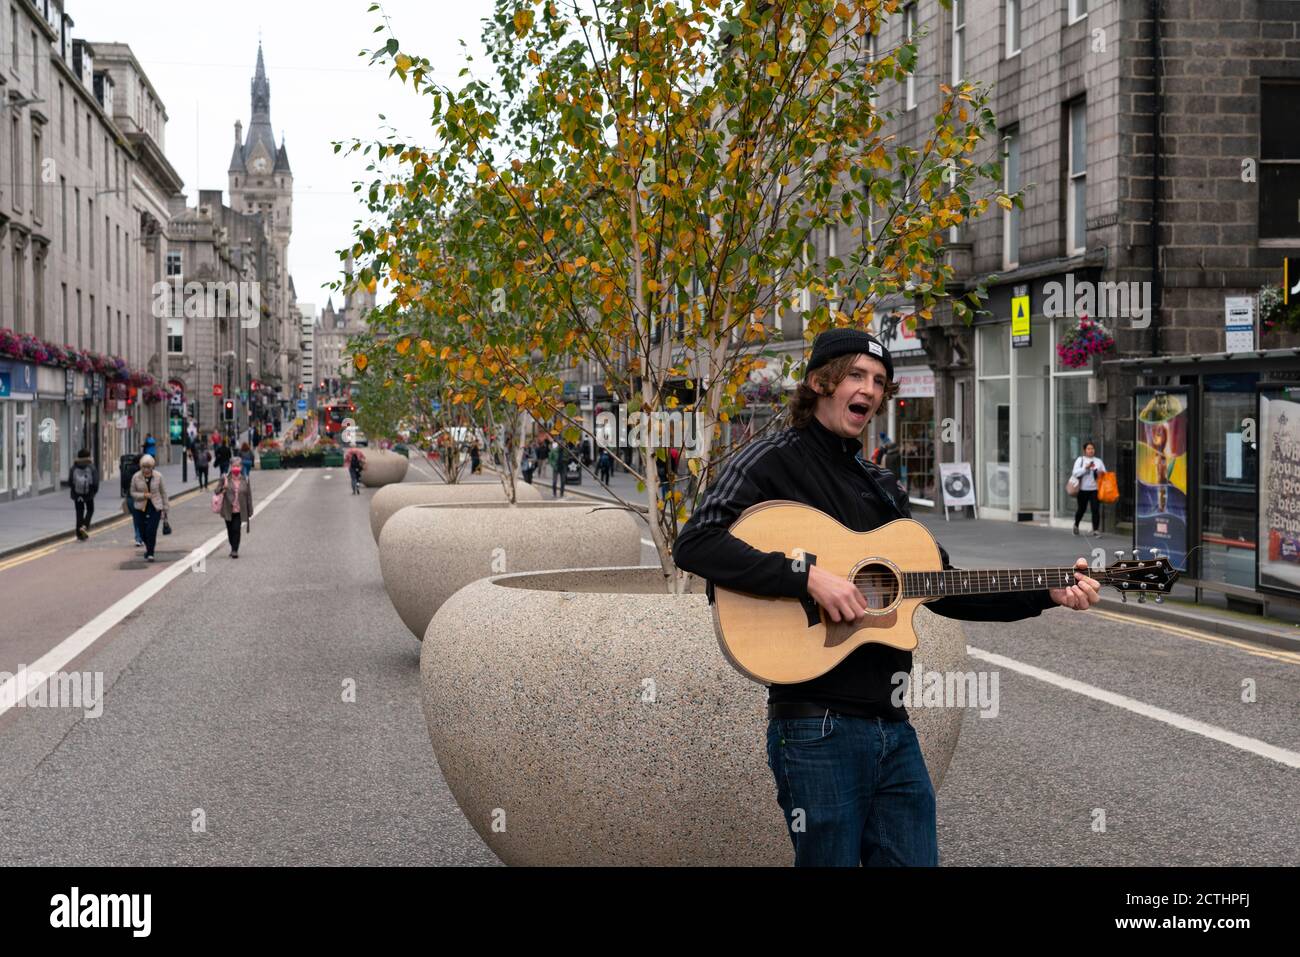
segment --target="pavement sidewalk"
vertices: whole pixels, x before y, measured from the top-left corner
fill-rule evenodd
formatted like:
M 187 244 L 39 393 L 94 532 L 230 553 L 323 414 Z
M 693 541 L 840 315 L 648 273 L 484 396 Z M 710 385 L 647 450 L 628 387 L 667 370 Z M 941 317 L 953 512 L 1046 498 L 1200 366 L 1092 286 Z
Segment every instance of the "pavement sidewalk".
M 68 490 L 62 483 L 66 476 L 60 476 L 60 487 L 55 491 L 37 496 L 28 496 L 0 505 L 0 559 L 16 552 L 47 544 L 75 533 L 75 509 Z M 119 478 L 103 481 L 95 498 L 95 511 L 91 527 L 98 527 L 123 517 Z M 198 487 L 193 467 L 188 468 L 188 482 L 181 482 L 182 466 L 180 462 L 159 467 L 169 498 L 174 498 L 184 492 Z M 213 467 L 209 473 L 210 484 L 220 475 Z

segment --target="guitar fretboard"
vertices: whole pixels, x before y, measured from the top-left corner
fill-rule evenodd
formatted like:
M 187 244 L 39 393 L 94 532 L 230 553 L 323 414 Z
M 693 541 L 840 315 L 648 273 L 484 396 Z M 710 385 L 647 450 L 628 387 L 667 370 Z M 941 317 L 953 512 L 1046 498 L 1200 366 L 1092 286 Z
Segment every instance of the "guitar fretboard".
M 1018 592 L 1065 587 L 1077 583 L 1074 567 L 995 569 L 989 570 L 957 570 L 903 573 L 903 598 L 941 597 L 949 595 L 965 595 Z M 1090 577 L 1103 578 L 1097 572 L 1089 571 Z

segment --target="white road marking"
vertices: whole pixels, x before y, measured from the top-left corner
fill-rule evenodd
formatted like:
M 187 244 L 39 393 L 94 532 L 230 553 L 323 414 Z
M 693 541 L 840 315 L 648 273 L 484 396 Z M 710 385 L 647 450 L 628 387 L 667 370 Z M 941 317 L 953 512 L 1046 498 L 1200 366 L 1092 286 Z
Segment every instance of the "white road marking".
M 644 546 L 655 547 L 654 543 L 651 539 L 641 538 L 640 541 Z
M 1069 691 L 1130 711 L 1134 713 L 1248 752 L 1294 768 L 1300 768 L 1300 753 L 1285 749 L 1191 718 L 1030 665 L 968 646 L 968 653 L 973 657 Z
M 96 641 L 174 580 L 189 571 L 200 558 L 204 558 L 227 540 L 227 533 L 223 530 L 139 586 L 98 615 L 36 661 L 21 670 L 0 686 L 0 717 L 52 676 L 58 673 L 70 662 L 93 645 Z M 260 503 L 260 509 L 264 509 L 303 473 L 297 469 L 292 476 Z

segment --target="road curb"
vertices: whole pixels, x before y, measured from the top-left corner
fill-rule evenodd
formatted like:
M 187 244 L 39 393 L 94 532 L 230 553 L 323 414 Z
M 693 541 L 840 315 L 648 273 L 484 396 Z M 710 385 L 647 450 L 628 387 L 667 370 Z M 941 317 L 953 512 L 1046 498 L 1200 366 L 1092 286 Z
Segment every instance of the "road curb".
M 1163 623 L 1233 638 L 1282 650 L 1300 653 L 1300 626 L 1295 626 L 1293 635 L 1286 626 L 1262 618 L 1258 626 L 1252 626 L 1247 623 L 1223 619 L 1204 611 L 1199 612 L 1175 606 L 1133 603 L 1103 596 L 1097 607 L 1133 618 Z

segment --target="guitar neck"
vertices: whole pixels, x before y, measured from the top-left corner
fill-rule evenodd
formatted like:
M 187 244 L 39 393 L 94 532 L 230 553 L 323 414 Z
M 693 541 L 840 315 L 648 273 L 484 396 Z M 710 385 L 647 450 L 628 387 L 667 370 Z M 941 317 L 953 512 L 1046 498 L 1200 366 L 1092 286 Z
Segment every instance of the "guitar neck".
M 937 598 L 952 595 L 971 595 L 1022 592 L 1065 587 L 1076 583 L 1074 567 L 1053 567 L 1048 568 L 993 569 L 987 570 L 953 570 L 903 573 L 903 598 Z M 1090 576 L 1099 579 L 1105 578 L 1104 573 L 1089 571 Z

